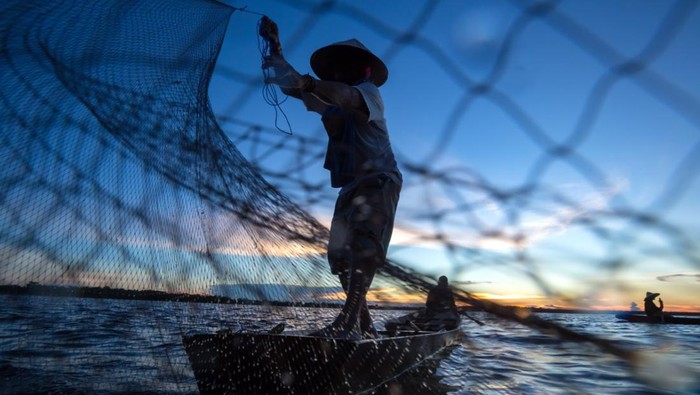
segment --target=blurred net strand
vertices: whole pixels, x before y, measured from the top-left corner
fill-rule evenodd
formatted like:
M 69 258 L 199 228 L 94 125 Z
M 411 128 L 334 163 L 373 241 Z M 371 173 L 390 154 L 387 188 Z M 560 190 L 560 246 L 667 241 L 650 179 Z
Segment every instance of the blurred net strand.
M 547 191 L 540 187 L 532 185 L 509 191 L 495 188 L 484 179 L 473 175 L 471 169 L 463 168 L 431 169 L 416 165 L 406 159 L 402 163 L 402 168 L 418 178 L 406 183 L 409 188 L 422 186 L 428 183 L 436 183 L 443 188 L 445 193 L 453 195 L 453 200 L 457 203 L 454 208 L 438 209 L 431 204 L 430 209 L 413 211 L 405 209 L 401 212 L 415 219 L 431 219 L 435 225 L 446 222 L 455 215 L 468 215 L 471 219 L 469 224 L 483 230 L 483 234 L 496 236 L 500 233 L 493 233 L 474 214 L 482 205 L 478 201 L 470 202 L 460 195 L 458 191 L 467 189 L 485 192 L 484 204 L 494 201 L 506 202 L 517 202 L 523 199 L 531 199 L 536 192 L 541 193 L 545 192 L 560 206 L 569 207 L 574 211 L 586 212 L 585 207 L 579 207 L 576 201 L 554 191 Z M 251 146 L 249 156 L 254 162 L 258 159 L 263 160 L 279 149 L 286 149 L 290 151 L 305 152 L 301 147 L 306 146 L 314 146 L 315 156 L 305 156 L 308 160 L 292 170 L 299 171 L 317 166 L 313 161 L 321 159 L 324 143 L 321 139 L 299 137 L 299 142 L 289 139 L 278 142 L 260 137 L 266 129 L 263 125 L 257 125 L 225 117 L 223 122 L 240 123 L 249 127 L 242 133 L 228 132 L 232 139 L 240 142 L 248 140 L 256 142 Z M 684 236 L 681 230 L 647 213 L 630 209 L 618 208 L 616 209 L 600 209 L 586 216 L 575 218 L 575 222 L 592 226 L 597 217 L 604 219 L 616 217 L 630 219 L 645 225 L 655 227 L 677 239 Z M 289 174 L 267 170 L 263 167 L 259 169 L 268 177 L 272 179 L 284 178 L 289 181 Z M 302 190 L 312 195 L 324 186 L 322 180 L 310 187 L 301 181 Z M 257 153 L 261 145 L 269 145 L 262 155 Z M 687 246 L 684 250 L 690 251 L 691 239 L 681 242 Z M 511 225 L 518 223 L 517 216 L 509 220 Z M 445 241 L 446 237 L 437 235 L 434 240 Z M 425 199 L 429 201 L 429 193 L 425 189 Z M 515 240 L 526 235 L 515 235 Z M 465 177 L 460 176 L 463 171 Z M 543 215 L 547 211 L 542 209 Z M 607 234 L 605 238 L 611 238 Z
M 434 59 L 458 83 L 465 86 L 465 94 L 452 111 L 434 150 L 427 158 L 417 163 L 402 156 L 402 168 L 424 180 L 443 181 L 446 189 L 455 187 L 446 170 L 437 172 L 428 165 L 438 157 L 456 131 L 460 115 L 465 113 L 469 102 L 480 97 L 490 99 L 514 119 L 524 133 L 544 151 L 533 167 L 524 186 L 510 191 L 501 190 L 484 182 L 474 185 L 475 189 L 487 190 L 490 197 L 503 203 L 518 200 L 524 205 L 530 199 L 532 191 L 541 188 L 536 181 L 555 160 L 563 160 L 568 162 L 598 188 L 610 188 L 603 172 L 576 152 L 576 148 L 585 140 L 600 109 L 603 99 L 617 81 L 631 78 L 696 125 L 699 112 L 696 98 L 670 83 L 645 66 L 661 55 L 684 25 L 698 4 L 692 1 L 679 1 L 674 4 L 649 42 L 637 56 L 626 59 L 587 29 L 557 10 L 560 1 L 546 1 L 533 4 L 517 1 L 512 2 L 523 11 L 508 29 L 491 72 L 484 80 L 476 81 L 470 78 L 434 43 L 421 35 L 419 31 L 435 9 L 437 2 L 427 1 L 407 31 L 396 30 L 367 12 L 350 5 L 330 1 L 317 5 L 281 2 L 285 5 L 307 12 L 313 19 L 320 20 L 324 15 L 332 12 L 346 16 L 390 39 L 389 48 L 382 57 L 388 62 L 407 44 L 413 44 Z M 544 20 L 585 51 L 593 55 L 611 70 L 592 89 L 578 122 L 564 143 L 556 143 L 517 105 L 495 87 L 508 62 L 508 55 L 518 36 L 531 22 Z M 695 266 L 700 266 L 691 241 L 681 231 L 657 218 L 651 219 L 647 213 L 617 208 L 593 213 L 592 216 L 629 218 L 638 223 L 654 227 L 671 239 L 680 242 L 682 254 Z M 497 315 L 548 331 L 554 330 L 558 325 L 531 319 L 523 320 L 519 311 L 494 304 L 494 308 L 485 308 L 484 302 L 468 297 L 463 302 L 479 306 Z M 559 327 L 560 336 L 565 339 L 590 342 L 613 354 L 629 359 L 630 353 L 607 341 Z M 688 179 L 696 165 L 693 161 L 698 152 L 690 151 L 675 173 L 685 172 L 665 190 L 678 189 Z M 586 217 L 576 221 L 581 224 L 590 227 L 603 238 L 612 238 L 605 226 L 596 225 L 596 221 Z M 431 214 L 436 230 L 441 221 L 465 208 L 471 213 L 468 203 L 452 211 Z M 439 233 L 423 235 L 423 239 L 430 239 L 445 243 L 449 250 L 460 249 Z M 511 209 L 511 224 L 518 224 L 518 209 Z M 624 262 L 614 257 L 608 266 L 613 270 Z M 542 289 L 548 286 L 535 274 L 532 278 Z M 565 202 L 560 195 L 558 198 L 563 205 L 574 205 L 573 201 Z M 661 198 L 655 205 L 662 206 L 670 201 Z M 669 198 L 680 199 L 679 194 L 667 193 Z M 515 234 L 514 241 L 526 235 Z M 626 241 L 635 241 L 634 237 L 625 237 Z M 265 129 L 259 126 L 254 132 L 260 132 Z M 229 117 L 236 111 L 226 111 Z M 549 289 L 546 294 L 554 295 Z
M 595 335 L 576 331 L 551 321 L 538 317 L 525 308 L 507 306 L 488 300 L 481 299 L 465 290 L 453 285 L 454 295 L 457 300 L 500 318 L 519 323 L 543 333 L 555 336 L 563 341 L 581 343 L 588 343 L 596 346 L 601 350 L 617 357 L 635 367 L 641 360 L 640 353 L 626 348 L 611 340 L 605 339 Z M 386 266 L 382 268 L 382 272 L 401 280 L 409 287 L 417 291 L 427 293 L 434 285 L 433 280 L 426 276 L 401 266 L 389 260 Z M 479 325 L 483 325 L 482 321 L 477 320 L 465 315 Z
M 623 57 L 610 48 L 588 30 L 579 26 L 576 22 L 556 11 L 556 7 L 560 2 L 548 1 L 531 4 L 513 1 L 523 9 L 523 14 L 512 23 L 492 72 L 491 76 L 497 75 L 496 70 L 502 70 L 507 59 L 507 53 L 516 38 L 516 32 L 521 31 L 528 22 L 541 19 L 549 22 L 551 19 L 564 18 L 566 22 L 557 24 L 558 30 L 563 30 L 560 25 L 576 27 L 577 35 L 572 40 L 575 44 L 595 40 L 597 45 L 606 48 L 603 60 L 612 59 L 607 61 L 606 65 L 623 64 L 612 69 L 630 69 L 624 65 L 633 64 L 642 65 L 652 60 L 640 56 L 631 61 L 620 61 Z M 304 10 L 319 17 L 332 11 L 345 15 L 392 39 L 392 45 L 413 43 L 420 47 L 422 42 L 427 42 L 429 56 L 433 56 L 439 65 L 451 64 L 449 70 L 455 70 L 455 74 L 461 76 L 457 81 L 462 80 L 467 88 L 490 94 L 494 91 L 495 80 L 486 79 L 489 83 L 476 83 L 462 73 L 459 69 L 437 46 L 414 31 L 402 32 L 393 29 L 371 15 L 355 7 L 327 1 L 325 7 L 307 8 L 294 2 L 293 7 Z M 512 108 L 511 116 L 515 119 L 521 119 L 526 122 L 519 122 L 524 132 L 529 133 L 531 138 L 543 148 L 543 158 L 552 163 L 554 158 L 567 160 L 595 185 L 600 188 L 608 188 L 606 178 L 601 171 L 575 152 L 570 145 L 560 145 L 549 139 L 544 131 L 539 130 L 534 121 L 525 116 L 523 111 L 512 103 L 508 103 L 505 95 L 499 94 L 502 100 L 501 107 Z M 680 31 L 687 18 L 699 4 L 692 1 L 678 1 L 672 7 L 658 30 L 659 34 L 653 36 L 643 52 L 654 52 L 658 55 L 672 40 L 674 34 Z M 690 94 L 686 94 L 667 81 L 661 80 L 664 88 L 675 92 L 673 103 L 693 103 L 690 110 L 698 108 L 697 101 Z M 539 177 L 546 166 L 536 166 L 543 169 L 530 174 L 528 183 L 521 190 L 526 191 L 536 186 L 532 179 Z M 584 111 L 579 121 L 580 126 L 585 119 L 593 120 L 598 111 Z M 596 93 L 595 88 L 588 102 L 603 102 L 600 98 L 605 92 Z M 434 2 L 426 2 L 426 6 L 417 19 L 429 14 Z M 575 127 L 573 136 L 582 136 L 583 127 Z M 593 53 L 600 52 L 588 45 L 581 49 Z M 679 111 L 683 114 L 696 116 L 700 111 Z M 447 139 L 443 138 L 436 144 L 440 147 L 446 147 Z M 462 113 L 460 106 L 456 106 L 453 114 Z M 631 71 L 643 68 L 648 75 L 651 71 L 642 67 L 634 67 Z M 579 144 L 583 137 L 570 137 Z M 457 128 L 453 125 L 444 129 L 452 132 Z M 618 76 L 620 79 L 629 75 L 629 71 Z M 428 169 L 429 165 L 414 166 Z M 651 92 L 658 97 L 660 92 Z M 687 156 L 693 156 L 692 151 Z
M 537 162 L 528 178 L 528 184 L 537 184 L 533 181 L 542 174 L 547 166 L 543 162 L 552 162 L 556 159 L 568 160 L 573 168 L 586 169 L 580 172 L 598 187 L 607 187 L 604 173 L 575 153 L 575 146 L 580 144 L 590 128 L 583 125 L 591 125 L 599 110 L 591 109 L 601 102 L 606 93 L 595 86 L 589 97 L 589 101 L 567 143 L 559 144 L 553 140 L 516 104 L 494 88 L 507 62 L 508 54 L 519 33 L 531 22 L 543 20 L 549 23 L 554 20 L 554 27 L 586 52 L 593 54 L 611 70 L 609 87 L 617 80 L 635 76 L 632 80 L 641 83 L 653 95 L 670 104 L 670 108 L 700 127 L 700 102 L 691 94 L 674 85 L 644 66 L 649 63 L 669 46 L 673 38 L 682 28 L 699 4 L 695 1 L 679 0 L 671 7 L 668 14 L 639 56 L 627 60 L 589 30 L 555 9 L 562 1 L 542 1 L 534 4 L 513 0 L 514 4 L 522 9 L 523 13 L 511 24 L 492 71 L 483 81 L 476 81 L 468 77 L 437 45 L 414 30 L 399 31 L 392 28 L 370 14 L 356 7 L 330 1 L 312 8 L 294 3 L 290 6 L 305 11 L 319 19 L 326 13 L 335 12 L 346 16 L 391 39 L 391 46 L 384 56 L 389 63 L 392 55 L 398 52 L 395 48 L 412 43 L 421 48 L 459 84 L 465 86 L 465 96 L 453 109 L 433 152 L 422 163 L 426 169 L 449 144 L 450 135 L 456 131 L 459 116 L 465 113 L 468 102 L 479 97 L 491 99 L 508 113 L 521 126 L 521 130 L 543 149 L 542 159 Z M 438 2 L 428 1 L 411 26 L 421 26 Z M 650 79 L 655 82 L 649 86 L 643 83 Z M 226 114 L 236 113 L 227 110 Z
M 256 280 L 236 271 L 238 262 L 228 262 L 218 252 L 227 242 L 218 236 L 223 233 L 247 232 L 253 240 L 244 239 L 260 256 L 259 265 L 276 265 L 267 243 L 296 241 L 320 249 L 327 238 L 327 230 L 308 214 L 306 204 L 325 203 L 333 196 L 323 194 L 324 182 L 308 182 L 301 172 L 317 167 L 323 152 L 324 139 L 295 136 L 284 141 L 265 135 L 273 129 L 238 119 L 233 109 L 218 121 L 246 128 L 227 141 L 201 107 L 188 108 L 192 103 L 154 103 L 156 98 L 79 73 L 52 55 L 55 48 L 41 47 L 61 83 L 109 132 L 94 132 L 96 125 L 72 114 L 72 110 L 47 101 L 48 94 L 36 88 L 36 84 L 17 67 L 10 70 L 41 104 L 48 105 L 53 116 L 61 115 L 66 128 L 79 129 L 78 138 L 58 144 L 35 129 L 34 125 L 45 125 L 48 130 L 56 126 L 53 119 L 44 123 L 19 111 L 12 92 L 2 91 L 2 121 L 17 122 L 11 125 L 29 136 L 2 134 L 2 148 L 10 165 L 2 170 L 3 189 L 0 202 L 7 211 L 1 218 L 19 229 L 3 228 L 2 240 L 12 240 L 16 246 L 31 246 L 52 262 L 63 263 L 59 277 L 79 279 L 106 254 L 118 255 L 121 263 L 151 270 L 135 283 L 165 285 L 172 291 L 186 286 L 194 270 L 211 270 L 210 280 Z M 453 207 L 440 208 L 425 189 L 428 212 L 408 211 L 412 218 L 431 223 L 434 231 L 411 229 L 422 239 L 440 242 L 450 252 L 455 268 L 480 255 L 449 235 L 449 225 L 468 224 L 480 237 L 499 237 L 517 245 L 528 237 L 528 228 L 522 224 L 522 211 L 533 210 L 533 199 L 557 202 L 560 206 L 576 208 L 577 202 L 536 183 L 552 160 L 564 159 L 600 189 L 608 188 L 605 175 L 574 150 L 586 138 L 599 111 L 594 101 L 602 101 L 617 80 L 650 75 L 653 97 L 661 97 L 697 126 L 698 104 L 694 97 L 650 72 L 645 65 L 666 48 L 698 3 L 677 1 L 660 29 L 663 35 L 647 45 L 646 55 L 606 65 L 620 65 L 621 72 L 611 71 L 593 88 L 580 122 L 566 144 L 558 145 L 519 106 L 495 88 L 517 37 L 533 20 L 557 21 L 566 17 L 555 11 L 558 1 L 527 6 L 509 29 L 495 67 L 483 82 L 472 81 L 436 44 L 418 34 L 438 5 L 428 1 L 406 31 L 395 30 L 355 7 L 329 1 L 312 6 L 291 4 L 308 12 L 307 21 L 315 22 L 328 13 L 338 12 L 390 37 L 389 59 L 407 45 L 415 45 L 442 66 L 445 73 L 462 82 L 466 90 L 451 114 L 466 111 L 470 101 L 481 97 L 491 99 L 516 121 L 526 135 L 543 149 L 542 162 L 537 164 L 525 187 L 500 188 L 469 168 L 437 168 L 429 161 L 402 160 L 402 168 L 417 180 L 406 184 L 411 189 L 435 182 L 455 203 Z M 667 238 L 681 259 L 699 268 L 696 246 L 686 233 L 650 213 L 627 208 L 622 200 L 620 207 L 595 211 L 574 220 L 608 243 L 609 268 L 613 272 L 627 262 L 618 245 L 638 245 L 642 240 L 631 232 L 613 234 L 602 222 L 611 217 L 629 219 Z M 636 355 L 607 340 L 574 331 L 538 318 L 524 310 L 481 300 L 458 287 L 458 300 L 498 316 L 558 335 L 561 339 L 589 343 L 631 362 Z M 191 251 L 141 255 L 121 245 L 112 253 L 102 244 L 136 234 L 130 227 L 145 228 L 155 240 L 162 238 L 185 250 L 196 244 Z M 423 294 L 434 284 L 425 274 L 412 272 L 390 260 L 382 273 L 384 281 L 394 281 Z M 670 195 L 685 181 L 697 179 L 698 144 L 682 161 L 665 193 Z M 89 248 L 76 248 L 76 257 L 68 261 L 46 237 L 52 236 L 60 242 L 85 236 L 80 232 L 89 233 L 98 243 Z M 284 173 L 268 170 L 262 163 L 281 151 L 295 152 L 297 166 Z M 478 211 L 491 201 L 501 206 L 506 214 L 498 230 L 479 218 Z M 178 213 L 195 211 L 194 227 L 183 229 L 177 220 L 189 220 L 185 215 L 170 219 L 171 211 L 158 212 L 158 202 L 171 197 Z M 584 49 L 591 54 L 601 45 L 606 59 L 617 58 L 586 29 L 576 30 L 577 46 L 592 40 Z M 98 174 L 105 171 L 105 152 L 122 168 L 114 185 L 105 185 Z M 64 223 L 84 229 L 46 235 L 64 210 L 72 216 Z M 267 179 L 280 181 L 279 191 L 299 186 L 308 200 L 289 199 L 268 183 Z M 282 270 L 287 277 L 299 277 L 313 286 L 315 279 L 293 265 L 285 265 Z M 447 145 L 459 122 L 449 120 L 438 145 Z M 36 197 L 22 196 L 34 206 L 28 208 L 12 205 L 18 195 L 25 195 L 34 190 Z M 252 158 L 243 159 L 236 146 L 238 142 L 252 145 Z M 171 119 L 186 111 L 201 111 L 180 125 Z M 556 294 L 533 269 L 532 279 L 550 295 Z M 530 266 L 534 262 L 525 250 L 517 253 L 514 260 Z M 302 23 L 291 41 L 300 42 L 310 27 Z M 227 77 L 246 80 L 245 75 L 229 68 L 220 68 Z M 167 257 L 181 267 L 147 263 Z M 39 166 L 29 160 L 36 151 L 47 156 Z M 183 126 L 182 135 L 172 136 L 167 124 L 170 120 L 175 127 Z M 206 268 L 186 268 L 193 258 L 206 263 Z M 139 112 L 131 103 L 149 103 L 146 112 Z M 138 180 L 144 181 L 144 191 L 132 192 Z M 260 78 L 248 80 L 250 89 L 259 85 Z M 242 106 L 243 96 L 233 99 L 236 109 Z M 231 215 L 224 224 L 210 220 Z M 83 159 L 90 146 L 98 153 Z M 325 267 L 320 258 L 310 267 Z M 669 255 L 667 249 L 658 248 L 659 256 Z M 187 135 L 191 126 L 198 130 L 195 136 Z M 90 198 L 100 204 L 97 210 L 91 207 Z M 23 259 L 19 252 L 14 252 L 12 259 Z M 116 224 L 107 217 L 117 214 Z M 140 178 L 128 179 L 140 171 Z M 25 278 L 18 270 L 15 278 Z

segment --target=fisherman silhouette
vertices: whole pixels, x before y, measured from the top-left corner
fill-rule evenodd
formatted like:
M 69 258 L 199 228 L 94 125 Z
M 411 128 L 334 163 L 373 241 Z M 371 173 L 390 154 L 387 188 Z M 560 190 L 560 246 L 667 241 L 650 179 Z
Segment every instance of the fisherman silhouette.
M 270 43 L 271 54 L 264 59 L 263 68 L 275 72 L 266 82 L 278 85 L 286 95 L 302 100 L 308 110 L 319 114 L 329 138 L 324 166 L 330 173 L 331 187 L 340 188 L 331 225 L 327 254 L 332 273 L 339 276 L 340 282 L 346 294 L 346 301 L 340 313 L 331 325 L 311 335 L 317 336 L 356 339 L 377 337 L 367 305 L 366 296 L 376 271 L 383 266 L 393 229 L 394 219 L 402 183 L 402 177 L 393 154 L 384 117 L 384 105 L 378 89 L 388 79 L 388 69 L 382 61 L 357 40 L 353 39 L 332 44 L 321 48 L 314 52 L 310 59 L 311 68 L 320 79 L 298 73 L 283 57 L 276 24 L 267 17 L 262 17 L 260 32 Z
M 660 322 L 664 322 L 664 316 L 663 311 L 664 307 L 663 300 L 659 297 L 659 307 L 654 303 L 654 299 L 660 295 L 660 293 L 647 292 L 644 301 L 644 309 L 645 313 L 651 320 Z

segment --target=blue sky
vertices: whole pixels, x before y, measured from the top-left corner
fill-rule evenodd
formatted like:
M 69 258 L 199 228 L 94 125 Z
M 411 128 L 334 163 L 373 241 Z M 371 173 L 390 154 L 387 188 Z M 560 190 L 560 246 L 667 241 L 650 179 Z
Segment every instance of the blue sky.
M 354 36 L 386 61 L 391 74 L 382 89 L 390 135 L 406 178 L 399 209 L 392 258 L 433 275 L 447 274 L 455 281 L 472 281 L 468 289 L 492 295 L 508 296 L 540 305 L 570 305 L 572 297 L 585 306 L 624 306 L 641 299 L 645 290 L 661 291 L 669 305 L 699 309 L 698 252 L 680 249 L 677 234 L 696 242 L 699 234 L 697 216 L 700 188 L 696 174 L 700 159 L 700 73 L 696 72 L 700 63 L 700 10 L 695 2 L 621 1 L 556 1 L 553 8 L 533 8 L 538 2 L 496 1 L 366 1 L 338 2 L 313 14 L 317 2 L 258 1 L 250 4 L 228 1 L 232 5 L 268 15 L 278 23 L 286 58 L 301 73 L 311 72 L 307 59 L 316 48 Z M 210 90 L 213 109 L 220 118 L 274 128 L 274 112 L 263 100 L 256 26 L 259 16 L 236 11 L 232 16 Z M 324 138 L 318 117 L 292 99 L 282 105 L 295 136 L 272 135 L 271 139 Z M 329 219 L 334 190 L 324 190 L 325 203 L 308 208 L 322 221 Z M 459 181 L 448 185 L 412 172 L 410 166 L 421 166 Z M 295 159 L 282 150 L 263 161 L 263 167 L 280 169 Z M 303 176 L 318 183 L 329 177 L 319 163 L 306 169 Z M 430 238 L 443 233 L 458 247 L 456 253 L 446 253 Z M 636 214 L 649 214 L 664 226 L 630 221 Z M 222 119 L 222 127 L 232 137 L 241 132 L 241 126 Z M 574 149 L 568 157 L 544 154 L 561 146 Z M 439 223 L 425 220 L 425 213 L 446 212 Z M 638 69 L 618 68 L 632 60 L 644 66 Z M 524 187 L 534 187 L 532 194 L 517 194 Z M 478 93 L 479 83 L 490 87 L 486 93 Z M 657 278 L 677 274 L 668 282 Z M 284 190 L 294 197 L 293 185 Z

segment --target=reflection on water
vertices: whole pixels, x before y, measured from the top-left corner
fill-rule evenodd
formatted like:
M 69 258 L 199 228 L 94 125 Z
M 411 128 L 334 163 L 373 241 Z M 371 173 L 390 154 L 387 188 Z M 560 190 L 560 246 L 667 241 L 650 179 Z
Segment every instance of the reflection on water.
M 213 332 L 225 328 L 234 331 L 264 331 L 283 321 L 289 331 L 314 328 L 332 319 L 336 313 L 334 309 L 284 308 L 62 298 L 0 296 L 0 393 L 45 392 L 108 392 L 197 393 L 196 383 L 181 343 L 182 335 L 203 332 Z M 464 341 L 438 359 L 377 389 L 376 394 L 388 395 L 468 393 L 488 394 L 505 393 L 529 394 L 580 393 L 634 394 L 641 393 L 700 393 L 700 384 L 696 381 L 700 371 L 700 326 L 649 325 L 619 322 L 609 315 L 569 314 L 553 314 L 547 317 L 574 329 L 613 339 L 628 347 L 645 351 L 646 359 L 635 368 L 640 375 L 657 380 L 658 385 L 672 385 L 666 392 L 648 385 L 635 375 L 625 363 L 588 345 L 563 343 L 558 339 L 535 332 L 514 323 L 495 319 L 485 314 L 474 314 L 488 325 L 478 326 L 470 320 L 463 323 Z M 406 312 L 380 310 L 372 312 L 379 326 L 388 318 Z

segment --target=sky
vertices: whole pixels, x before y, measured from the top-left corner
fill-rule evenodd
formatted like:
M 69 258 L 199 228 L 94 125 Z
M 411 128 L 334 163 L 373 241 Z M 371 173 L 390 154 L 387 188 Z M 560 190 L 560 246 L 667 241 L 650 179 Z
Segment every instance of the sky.
M 250 3 L 227 1 L 228 5 L 267 15 L 278 23 L 285 58 L 301 73 L 312 73 L 308 60 L 315 48 L 355 37 L 386 62 L 390 77 L 381 90 L 392 144 L 405 178 L 389 258 L 435 277 L 444 274 L 478 295 L 518 305 L 627 309 L 633 301 L 640 305 L 646 291 L 660 292 L 668 310 L 700 310 L 699 224 L 697 219 L 700 191 L 697 169 L 700 164 L 700 47 L 700 7 L 694 2 L 622 1 L 561 1 L 548 8 L 537 2 L 473 1 L 370 1 L 336 2 L 325 8 L 313 2 L 261 1 Z M 213 108 L 225 132 L 234 137 L 242 129 L 235 121 L 275 129 L 275 109 L 263 101 L 256 24 L 260 16 L 244 12 L 233 13 L 209 90 Z M 278 138 L 324 137 L 318 117 L 292 98 L 281 105 L 290 125 L 280 117 L 276 124 L 293 136 L 278 132 Z M 280 151 L 261 162 L 267 168 L 287 166 L 291 154 Z M 333 200 L 308 209 L 323 222 L 329 223 Z M 319 163 L 304 174 L 315 182 L 329 179 Z M 415 171 L 421 167 L 450 178 L 451 184 Z M 448 239 L 454 249 L 434 240 L 437 234 Z M 427 218 L 437 212 L 444 213 L 439 222 Z M 281 188 L 293 197 L 293 185 Z M 324 197 L 336 194 L 328 187 Z

